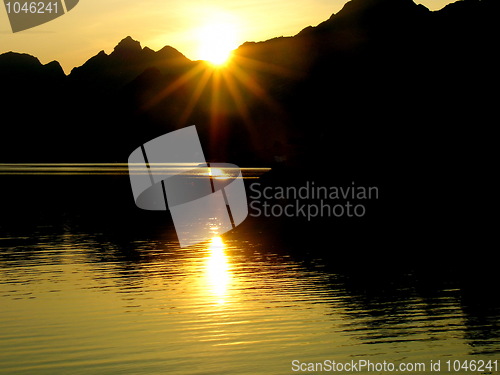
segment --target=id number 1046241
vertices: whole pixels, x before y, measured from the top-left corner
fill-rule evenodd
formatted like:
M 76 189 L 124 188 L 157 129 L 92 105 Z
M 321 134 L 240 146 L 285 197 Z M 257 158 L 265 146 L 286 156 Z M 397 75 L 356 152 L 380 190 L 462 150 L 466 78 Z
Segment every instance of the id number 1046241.
M 14 2 L 6 2 L 5 4 L 7 11 L 10 15 L 11 13 L 18 14 L 22 13 L 29 14 L 43 14 L 47 13 L 51 14 L 55 13 L 59 13 L 60 9 L 59 10 L 58 2 L 47 2 L 49 3 L 41 2 L 21 2 L 18 1 Z
M 445 362 L 447 371 L 452 372 L 498 372 L 498 360 L 449 360 Z

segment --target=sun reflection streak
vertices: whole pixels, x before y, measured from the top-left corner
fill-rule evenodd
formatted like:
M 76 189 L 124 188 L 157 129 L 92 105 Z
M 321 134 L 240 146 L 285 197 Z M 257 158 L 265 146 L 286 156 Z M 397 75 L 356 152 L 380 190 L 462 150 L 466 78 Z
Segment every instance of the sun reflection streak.
M 231 178 L 231 175 L 226 170 L 219 168 L 207 167 L 207 172 L 201 173 L 199 174 L 205 176 L 209 176 L 216 180 L 227 180 Z
M 214 236 L 209 246 L 206 261 L 205 273 L 209 288 L 210 293 L 215 297 L 217 304 L 225 304 L 228 294 L 228 290 L 232 277 L 229 260 L 227 255 L 225 252 L 225 246 L 220 236 Z

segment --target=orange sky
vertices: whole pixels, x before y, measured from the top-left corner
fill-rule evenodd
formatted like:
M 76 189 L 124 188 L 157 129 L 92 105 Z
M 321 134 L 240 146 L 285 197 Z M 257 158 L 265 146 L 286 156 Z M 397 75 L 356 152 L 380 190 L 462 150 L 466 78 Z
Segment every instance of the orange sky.
M 33 54 L 45 63 L 55 60 L 59 61 L 67 73 L 74 67 L 82 64 L 101 50 L 110 53 L 119 41 L 129 35 L 140 41 L 142 45 L 157 50 L 166 45 L 174 47 L 191 59 L 202 59 L 203 44 L 207 42 L 203 36 L 214 23 L 231 24 L 231 40 L 235 47 L 246 41 L 258 41 L 284 35 L 294 35 L 307 25 L 316 25 L 341 9 L 347 0 L 241 0 L 237 1 L 219 0 L 212 1 L 200 0 L 143 0 L 139 1 L 127 0 L 82 0 L 72 11 L 57 19 L 32 29 L 13 34 L 9 26 L 5 8 L 0 8 L 0 53 L 11 51 Z M 415 0 L 432 10 L 440 9 L 452 1 L 446 0 Z

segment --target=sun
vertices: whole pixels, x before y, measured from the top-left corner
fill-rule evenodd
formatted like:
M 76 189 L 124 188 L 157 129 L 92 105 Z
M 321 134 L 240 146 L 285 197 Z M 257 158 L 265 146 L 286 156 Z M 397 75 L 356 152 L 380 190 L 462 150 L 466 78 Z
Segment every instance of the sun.
M 186 30 L 184 36 L 192 46 L 192 54 L 193 60 L 207 62 L 196 63 L 176 79 L 169 83 L 144 104 L 144 108 L 152 108 L 185 88 L 193 88 L 192 93 L 188 98 L 183 111 L 180 115 L 179 123 L 184 124 L 190 123 L 196 111 L 200 108 L 207 109 L 209 116 L 207 125 L 210 129 L 213 140 L 222 132 L 222 127 L 228 124 L 229 116 L 236 115 L 245 125 L 252 138 L 258 136 L 254 131 L 254 118 L 247 103 L 257 100 L 276 114 L 283 116 L 284 112 L 279 103 L 266 91 L 266 86 L 261 84 L 259 77 L 260 73 L 286 78 L 295 77 L 296 73 L 277 65 L 266 63 L 240 55 L 235 51 L 244 40 L 248 29 L 245 19 L 224 9 L 213 8 L 208 6 L 201 10 L 199 8 L 193 21 L 194 28 Z M 199 174 L 211 176 L 213 180 L 225 180 L 231 178 L 231 172 L 222 168 L 209 168 Z
M 198 31 L 198 38 L 199 50 L 198 55 L 200 59 L 210 62 L 213 66 L 221 66 L 228 62 L 234 49 L 238 47 L 237 40 L 238 29 L 236 23 L 226 17 L 219 15 L 212 18 L 203 26 Z

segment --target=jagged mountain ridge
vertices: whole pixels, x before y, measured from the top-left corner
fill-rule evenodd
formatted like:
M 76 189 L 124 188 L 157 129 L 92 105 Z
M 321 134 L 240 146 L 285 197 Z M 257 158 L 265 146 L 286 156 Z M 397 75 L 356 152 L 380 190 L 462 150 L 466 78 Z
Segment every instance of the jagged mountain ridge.
M 17 72 L 5 69 L 6 54 L 0 56 L 0 73 L 9 79 L 2 82 L 5 94 L 0 106 L 3 112 L 1 162 L 126 162 L 131 151 L 150 139 L 186 125 L 196 124 L 207 160 L 234 163 L 241 166 L 272 166 L 278 172 L 278 182 L 284 185 L 290 178 L 314 181 L 318 179 L 337 186 L 355 184 L 380 187 L 381 197 L 377 207 L 362 225 L 359 220 L 348 231 L 338 227 L 335 235 L 344 236 L 347 250 L 354 249 L 352 238 L 364 238 L 362 250 L 376 254 L 389 248 L 418 257 L 425 248 L 431 262 L 437 249 L 452 249 L 450 238 L 462 247 L 478 248 L 477 241 L 493 222 L 482 216 L 491 203 L 484 187 L 496 185 L 492 182 L 495 157 L 496 82 L 499 64 L 496 52 L 498 4 L 496 0 L 463 0 L 435 12 L 430 12 L 408 0 L 352 0 L 338 13 L 318 26 L 307 28 L 294 37 L 277 38 L 257 43 L 246 43 L 235 51 L 232 75 L 206 74 L 202 63 L 187 61 L 175 54 L 180 62 L 179 71 L 159 65 L 165 60 L 128 37 L 110 54 L 100 53 L 70 75 L 53 80 L 36 79 L 38 68 L 29 80 L 21 69 Z M 123 196 L 116 200 L 120 206 L 129 197 L 128 182 L 117 178 L 104 194 L 102 180 L 80 178 L 74 184 L 89 201 L 103 198 L 98 212 L 103 212 L 119 191 Z M 44 188 L 58 199 L 67 186 L 52 181 Z M 287 159 L 287 173 L 279 175 L 282 165 L 276 165 L 274 156 Z M 328 221 L 318 228 L 323 236 L 332 232 Z M 41 186 L 25 184 L 26 197 Z M 186 80 L 179 79 L 184 71 L 194 71 Z M 70 189 L 68 202 L 74 200 L 75 193 Z M 42 67 L 33 57 L 30 64 Z M 45 67 L 39 74 L 47 77 Z
M 113 52 L 108 55 L 103 51 L 101 51 L 81 66 L 73 69 L 67 78 L 72 81 L 88 82 L 89 78 L 93 80 L 97 78 L 109 84 L 114 84 L 118 87 L 132 80 L 148 69 L 154 67 L 158 69 L 164 74 L 177 74 L 181 72 L 183 67 L 190 64 L 191 61 L 178 51 L 170 46 L 166 46 L 156 52 L 147 47 L 142 48 L 140 43 L 129 36 L 118 43 Z
M 458 26 L 469 16 L 478 17 L 477 13 L 490 14 L 492 19 L 499 5 L 492 0 L 460 0 L 447 6 L 441 10 L 432 12 L 422 5 L 417 5 L 411 0 L 353 0 L 346 3 L 338 13 L 332 14 L 330 18 L 316 26 L 308 26 L 293 37 L 282 37 L 260 42 L 247 42 L 237 49 L 238 52 L 244 51 L 250 46 L 272 44 L 277 41 L 291 40 L 310 35 L 325 37 L 325 33 L 339 33 L 341 38 L 347 38 L 343 43 L 347 48 L 352 48 L 352 35 L 346 37 L 344 29 L 349 29 L 350 34 L 356 34 L 353 30 L 353 26 L 357 28 L 383 30 L 382 24 L 386 24 L 387 32 L 393 32 L 395 26 L 409 28 L 419 23 L 434 22 L 447 18 Z M 125 77 L 131 80 L 147 69 L 154 66 L 164 71 L 189 62 L 187 58 L 173 47 L 167 46 L 156 52 L 147 47 L 142 48 L 140 42 L 128 36 L 117 44 L 113 52 L 108 55 L 103 51 L 92 57 L 80 67 L 73 68 L 69 76 L 77 79 L 85 76 L 85 72 L 105 71 L 109 75 L 119 69 L 124 69 L 131 66 L 135 68 Z M 3 69 L 9 68 L 4 59 L 0 59 Z M 24 67 L 22 56 L 15 64 Z M 18 53 L 8 52 L 12 57 Z M 59 64 L 57 61 L 49 64 Z M 431 29 L 428 24 L 424 27 Z M 335 47 L 330 44 L 330 48 Z M 328 39 L 329 44 L 332 40 Z
M 37 58 L 30 55 L 11 52 L 8 52 L 0 55 L 0 79 L 5 86 L 14 89 L 16 85 L 18 89 L 34 82 L 56 83 L 64 80 L 66 76 L 59 62 L 53 61 L 43 65 Z
M 410 124 L 442 121 L 441 128 L 455 120 L 442 120 L 450 114 L 442 107 L 477 107 L 485 97 L 478 75 L 485 82 L 495 65 L 493 42 L 498 34 L 491 22 L 499 3 L 492 0 L 462 0 L 434 13 L 410 0 L 351 0 L 339 12 L 317 26 L 305 28 L 294 37 L 283 37 L 256 43 L 245 43 L 235 51 L 234 62 L 281 108 L 278 112 L 255 91 L 241 83 L 236 84 L 248 110 L 246 116 L 240 116 L 228 87 L 220 88 L 219 98 L 225 98 L 225 111 L 217 118 L 221 125 L 245 140 L 250 125 L 256 134 L 266 132 L 266 139 L 253 141 L 262 149 L 249 151 L 267 159 L 274 141 L 300 143 L 302 152 L 314 148 L 314 140 L 304 133 L 304 123 L 330 140 L 333 132 L 349 134 L 358 126 L 371 133 L 375 127 L 366 129 L 367 113 L 373 113 L 374 119 L 384 116 L 391 124 L 406 113 Z M 189 97 L 195 95 L 200 76 L 195 76 L 176 91 L 150 105 L 148 101 L 186 72 L 203 63 L 191 61 L 170 46 L 156 52 L 128 37 L 121 41 L 109 55 L 102 51 L 65 77 L 57 62 L 43 66 L 37 59 L 11 53 L 0 55 L 0 70 L 7 88 L 25 95 L 26 101 L 45 107 L 44 100 L 55 98 L 61 106 L 60 115 L 70 112 L 87 114 L 77 119 L 74 128 L 87 143 L 98 142 L 93 135 L 97 129 L 104 135 L 102 143 L 134 125 L 133 121 L 140 121 L 144 139 L 161 134 L 171 129 L 195 123 L 208 132 L 210 124 L 211 91 L 204 91 L 190 116 L 183 116 L 185 108 L 190 106 Z M 60 142 L 69 131 L 64 120 L 52 119 L 41 122 L 54 124 L 44 129 Z M 48 159 L 55 157 L 49 152 L 32 151 L 26 154 L 28 159 L 43 154 Z M 68 147 L 69 158 L 83 158 L 77 147 Z M 95 158 L 109 158 L 111 151 L 99 147 Z M 124 158 L 126 147 L 137 140 L 130 136 L 124 143 L 119 158 Z M 5 108 L 15 109 L 18 103 L 12 98 L 4 102 Z M 27 123 L 37 123 L 36 115 L 24 114 Z M 461 121 L 473 115 L 474 109 L 456 118 Z M 9 68 L 18 57 L 30 63 L 15 63 L 16 69 Z M 219 144 L 213 148 L 225 149 L 227 144 Z M 471 90 L 480 91 L 481 95 L 470 95 Z M 35 140 L 29 149 L 39 149 Z M 229 146 L 237 151 L 242 152 L 239 146 Z M 433 102 L 440 102 L 441 108 L 434 107 Z

